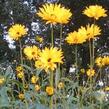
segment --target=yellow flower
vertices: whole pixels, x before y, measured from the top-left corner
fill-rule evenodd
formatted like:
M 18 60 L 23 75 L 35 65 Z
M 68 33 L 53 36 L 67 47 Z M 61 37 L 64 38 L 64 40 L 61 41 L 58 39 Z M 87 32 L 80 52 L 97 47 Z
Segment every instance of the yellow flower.
M 16 40 L 20 39 L 22 37 L 27 34 L 27 30 L 24 25 L 18 24 L 14 24 L 16 25 L 12 25 L 12 28 L 11 26 L 8 32 L 8 33 L 11 39 Z
M 31 83 L 35 84 L 39 79 L 40 78 L 36 76 L 32 76 L 31 81 Z
M 106 17 L 107 16 L 106 12 L 108 11 L 106 10 L 101 6 L 97 5 L 89 5 L 91 6 L 87 7 L 86 8 L 83 12 L 83 14 L 87 15 L 88 17 L 93 18 L 97 20 L 101 17 Z
M 109 56 L 105 56 L 103 57 L 97 57 L 95 61 L 95 62 L 98 67 L 102 67 L 106 65 L 109 65 Z
M 65 7 L 63 7 L 59 4 L 49 4 L 48 3 L 44 4 L 40 9 L 39 7 L 39 12 L 37 14 L 38 16 L 42 18 L 42 19 L 46 21 L 47 25 L 49 23 L 54 24 L 58 23 L 63 24 L 65 24 L 69 22 L 70 18 L 72 15 L 72 14 L 69 9 L 65 9 Z
M 40 36 L 36 36 L 36 41 L 39 41 L 37 42 L 42 43 L 43 42 L 43 38 Z
M 105 91 L 109 91 L 109 86 L 108 86 L 104 88 Z
M 73 44 L 80 44 L 86 41 L 87 35 L 86 29 L 84 27 L 80 27 L 82 28 L 78 29 L 78 32 L 76 31 L 69 33 L 65 40 L 68 42 L 66 43 Z
M 40 87 L 37 83 L 35 86 L 35 91 L 39 91 L 40 89 Z
M 99 67 L 105 66 L 104 65 L 102 57 L 97 57 L 95 61 L 96 65 Z
M 109 65 L 109 56 L 104 56 L 102 59 L 104 65 Z
M 46 89 L 46 93 L 51 96 L 52 95 L 54 94 L 54 88 L 50 86 L 47 86 Z
M 95 36 L 97 36 L 101 34 L 101 30 L 99 26 L 98 28 L 98 26 L 94 24 L 90 25 L 89 24 L 86 26 L 87 36 L 88 40 L 95 38 Z
M 95 75 L 95 70 L 93 69 L 88 69 L 87 72 L 86 72 L 88 77 L 91 77 Z
M 60 89 L 64 88 L 64 83 L 63 82 L 59 82 L 58 87 Z
M 18 72 L 17 75 L 18 78 L 23 79 L 24 77 L 24 72 L 22 71 L 20 72 Z
M 23 100 L 25 98 L 23 93 L 19 93 L 18 98 L 19 96 L 19 99 Z
M 0 85 L 1 85 L 5 82 L 5 78 L 4 77 L 0 77 Z
M 24 53 L 27 57 L 29 60 L 33 60 L 31 59 L 36 60 L 39 56 L 40 50 L 37 46 L 33 45 L 35 46 L 28 46 L 25 48 L 24 49 Z
M 16 71 L 18 72 L 22 72 L 23 71 L 23 67 L 19 65 L 19 66 L 16 67 Z
M 84 74 L 85 73 L 85 69 L 83 67 L 81 70 L 80 68 L 80 72 Z
M 50 49 L 48 48 L 46 48 L 43 50 L 42 51 L 40 54 L 39 58 L 38 59 L 35 63 L 35 66 L 38 68 L 43 69 L 47 72 L 49 70 L 53 70 L 51 71 L 55 70 L 56 66 L 57 68 L 57 63 L 63 63 L 62 58 L 63 60 L 63 53 L 60 49 L 59 51 L 58 48 L 54 47 L 55 48 L 51 47 Z

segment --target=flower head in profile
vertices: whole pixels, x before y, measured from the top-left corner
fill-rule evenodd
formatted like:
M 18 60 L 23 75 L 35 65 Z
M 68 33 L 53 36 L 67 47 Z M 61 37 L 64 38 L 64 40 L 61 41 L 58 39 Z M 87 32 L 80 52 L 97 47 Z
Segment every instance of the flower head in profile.
M 97 36 L 101 34 L 101 30 L 100 27 L 94 24 L 90 25 L 89 24 L 86 26 L 87 36 L 88 40 L 93 39 Z
M 108 11 L 106 10 L 101 6 L 97 5 L 89 5 L 91 6 L 87 7 L 86 8 L 83 12 L 83 14 L 87 15 L 88 17 L 93 18 L 97 20 L 101 17 L 106 17 L 107 16 L 106 12 Z
M 65 41 L 66 39 L 67 43 L 72 44 L 81 44 L 85 42 L 87 38 L 87 32 L 85 28 L 83 27 L 82 27 L 77 30 L 79 31 L 70 32 L 66 38 Z
M 62 58 L 63 60 L 63 52 L 57 48 L 55 46 L 54 48 L 52 47 L 50 48 L 46 48 L 43 50 L 42 51 L 40 54 L 40 55 L 38 59 L 35 63 L 35 65 L 37 68 L 44 69 L 47 73 L 49 70 L 54 71 L 57 66 L 57 63 L 63 63 Z
M 42 18 L 42 19 L 46 21 L 47 25 L 49 23 L 54 24 L 58 23 L 63 24 L 65 24 L 69 22 L 70 18 L 72 15 L 72 14 L 69 9 L 67 9 L 59 4 L 50 4 L 52 3 L 49 4 L 48 3 L 44 4 L 40 9 L 39 7 L 39 12 L 37 14 L 38 16 Z
M 93 77 L 95 74 L 95 70 L 93 69 L 88 69 L 86 73 L 88 77 Z
M 12 28 L 11 26 L 8 32 L 10 38 L 14 40 L 19 40 L 19 39 L 27 34 L 27 30 L 24 25 L 18 24 L 14 24 L 13 26 L 12 24 Z
M 31 59 L 35 60 L 39 57 L 40 51 L 40 50 L 37 46 L 33 45 L 35 46 L 28 46 L 24 48 L 24 53 L 30 61 L 31 60 L 33 60 Z
M 51 86 L 47 86 L 46 89 L 46 93 L 50 96 L 54 94 L 54 88 Z

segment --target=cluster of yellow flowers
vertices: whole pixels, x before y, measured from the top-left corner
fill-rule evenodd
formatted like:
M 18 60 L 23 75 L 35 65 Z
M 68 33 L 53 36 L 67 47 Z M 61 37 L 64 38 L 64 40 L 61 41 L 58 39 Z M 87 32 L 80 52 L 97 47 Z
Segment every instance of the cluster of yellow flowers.
M 46 21 L 46 23 L 57 24 L 57 23 L 61 24 L 65 24 L 68 23 L 69 20 L 72 15 L 72 14 L 69 9 L 65 9 L 65 7 L 63 7 L 59 4 L 44 4 L 39 10 L 39 12 L 37 14 L 38 16 L 42 18 L 42 19 Z
M 52 47 L 49 49 L 50 48 L 46 48 L 42 50 L 38 59 L 35 63 L 35 66 L 38 68 L 43 69 L 47 72 L 50 70 L 51 71 L 55 70 L 56 66 L 57 68 L 57 63 L 63 63 L 62 58 L 63 60 L 63 52 L 57 48 L 55 46 L 54 48 Z
M 22 70 L 24 70 L 22 66 L 17 66 L 16 68 L 17 76 L 18 78 L 23 79 L 24 77 L 24 71 Z
M 102 67 L 106 65 L 109 65 L 109 56 L 104 56 L 102 57 L 97 57 L 95 61 L 95 62 L 98 67 Z
M 84 42 L 88 39 L 88 40 L 96 38 L 94 37 L 97 36 L 101 34 L 101 30 L 99 26 L 98 28 L 98 26 L 94 24 L 90 25 L 88 25 L 90 24 L 86 25 L 86 28 L 82 26 L 82 27 L 77 30 L 79 31 L 75 31 L 68 34 L 68 38 L 67 36 L 66 39 L 67 43 L 72 44 L 80 44 Z
M 95 74 L 95 70 L 90 68 L 91 69 L 88 69 L 86 73 L 88 77 L 93 77 Z

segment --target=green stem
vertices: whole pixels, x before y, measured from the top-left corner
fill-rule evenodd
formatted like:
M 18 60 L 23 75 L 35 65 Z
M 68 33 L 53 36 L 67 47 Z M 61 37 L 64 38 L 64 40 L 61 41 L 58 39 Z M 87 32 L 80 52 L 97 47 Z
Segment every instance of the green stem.
M 89 42 L 89 47 L 90 59 L 90 68 L 93 68 L 92 61 L 92 50 L 91 43 L 91 39 Z
M 22 44 L 20 39 L 19 41 L 20 49 L 20 53 L 21 65 L 23 65 L 23 56 L 22 53 L 23 55 L 22 50 Z M 23 88 L 23 92 L 25 96 L 25 88 L 24 90 L 25 85 L 25 81 L 24 76 L 22 80 Z M 25 100 L 26 109 L 28 109 L 28 103 L 26 99 Z
M 54 44 L 54 37 L 53 32 L 54 34 L 53 29 L 53 25 L 51 23 L 51 44 L 53 48 Z
M 60 50 L 62 47 L 62 25 L 60 25 Z
M 53 87 L 53 71 L 51 71 L 50 74 L 50 86 Z M 50 109 L 53 109 L 53 96 L 50 96 Z
M 22 45 L 21 40 L 19 40 L 20 50 L 20 57 L 21 63 L 23 66 L 23 60 L 22 49 Z

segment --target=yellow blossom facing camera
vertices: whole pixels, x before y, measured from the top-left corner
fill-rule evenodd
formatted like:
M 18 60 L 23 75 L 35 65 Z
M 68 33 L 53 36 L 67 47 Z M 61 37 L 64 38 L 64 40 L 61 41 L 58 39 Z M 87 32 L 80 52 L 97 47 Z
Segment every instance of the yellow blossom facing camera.
M 23 93 L 19 93 L 18 98 L 19 96 L 19 99 L 23 100 L 25 98 Z
M 64 83 L 63 82 L 59 82 L 58 85 L 59 90 L 60 89 L 64 88 Z
M 54 47 L 49 48 L 51 49 L 47 48 L 43 49 L 41 53 L 40 54 L 39 58 L 38 59 L 35 63 L 36 68 L 44 69 L 47 73 L 50 69 L 51 70 L 54 71 L 57 66 L 57 63 L 63 63 L 62 58 L 63 60 L 63 52 L 57 48 L 56 47 L 52 48 Z
M 40 50 L 37 46 L 33 45 L 35 46 L 28 46 L 24 48 L 24 53 L 30 61 L 31 60 L 33 60 L 31 59 L 35 60 L 39 57 L 40 51 Z
M 5 82 L 5 78 L 4 77 L 0 77 L 0 85 L 1 85 Z
M 42 19 L 46 21 L 47 25 L 48 23 L 55 24 L 57 23 L 62 24 L 67 24 L 69 21 L 72 15 L 72 14 L 69 9 L 67 9 L 59 4 L 50 4 L 52 3 L 49 4 L 48 3 L 44 4 L 40 9 L 39 7 L 39 12 L 37 14 L 38 16 L 42 18 Z
M 22 37 L 25 37 L 23 36 L 27 34 L 27 30 L 24 25 L 18 24 L 14 24 L 13 26 L 12 24 L 12 28 L 11 26 L 8 32 L 10 38 L 14 40 L 18 40 Z
M 95 74 L 95 70 L 93 69 L 88 69 L 86 73 L 88 77 L 93 77 Z
M 35 86 L 35 91 L 39 91 L 40 89 L 40 87 L 37 83 Z
M 46 89 L 46 93 L 50 96 L 54 94 L 54 88 L 50 86 L 47 86 Z
M 101 17 L 106 17 L 107 16 L 106 12 L 108 11 L 106 10 L 101 6 L 97 5 L 89 5 L 91 6 L 87 7 L 86 8 L 83 12 L 83 14 L 87 15 L 88 17 L 93 18 L 97 20 Z
M 32 76 L 31 81 L 31 83 L 35 84 L 39 79 L 40 78 L 36 76 Z
M 94 24 L 90 25 L 89 24 L 86 26 L 87 36 L 88 40 L 96 38 L 94 37 L 97 36 L 101 34 L 101 30 L 100 27 Z

